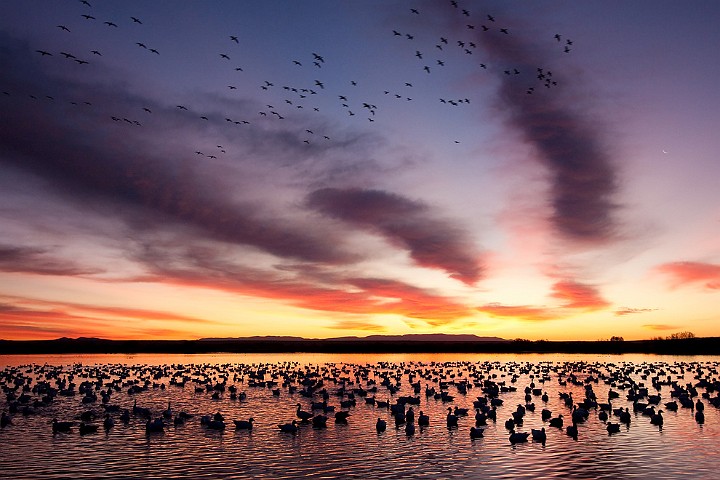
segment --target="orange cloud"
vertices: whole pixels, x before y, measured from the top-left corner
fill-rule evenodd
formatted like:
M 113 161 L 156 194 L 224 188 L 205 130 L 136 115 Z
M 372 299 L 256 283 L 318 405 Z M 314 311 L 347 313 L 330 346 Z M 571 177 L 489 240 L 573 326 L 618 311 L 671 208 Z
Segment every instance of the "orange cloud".
M 639 308 L 621 307 L 614 312 L 616 316 L 622 316 L 632 314 L 645 313 L 658 310 L 655 308 Z
M 555 283 L 552 287 L 552 293 L 548 296 L 565 302 L 558 307 L 531 306 L 525 305 L 514 306 L 495 303 L 487 304 L 476 309 L 493 317 L 512 318 L 530 321 L 544 321 L 565 318 L 574 314 L 576 310 L 589 311 L 599 310 L 610 306 L 609 302 L 602 298 L 596 288 L 571 280 L 563 280 Z
M 656 268 L 657 271 L 670 277 L 674 287 L 678 287 L 690 284 L 695 284 L 702 283 L 704 288 L 710 290 L 720 290 L 720 265 L 697 262 L 674 262 L 661 265 Z
M 493 317 L 502 318 L 515 318 L 530 321 L 546 321 L 560 318 L 565 315 L 556 309 L 541 307 L 536 307 L 524 305 L 516 306 L 502 305 L 498 303 L 492 303 L 477 308 L 478 311 L 485 313 Z
M 188 330 L 194 329 L 196 325 L 210 323 L 207 320 L 164 312 L 150 310 L 95 306 L 79 304 L 46 301 L 14 297 L 5 297 L 0 305 L 0 338 L 11 339 L 52 339 L 64 336 L 69 337 L 89 336 L 94 337 L 119 339 L 170 338 L 188 338 Z M 189 329 L 158 328 L 145 324 L 149 320 L 175 322 L 185 326 L 190 325 Z M 123 321 L 121 329 L 118 326 L 118 320 Z
M 646 324 L 641 327 L 646 328 L 652 330 L 676 330 L 683 327 L 680 326 L 665 324 Z
M 563 280 L 555 283 L 552 288 L 553 292 L 550 296 L 557 299 L 564 301 L 563 308 L 587 310 L 591 311 L 603 309 L 611 305 L 604 299 L 603 299 L 596 288 L 592 286 L 583 284 L 572 280 Z

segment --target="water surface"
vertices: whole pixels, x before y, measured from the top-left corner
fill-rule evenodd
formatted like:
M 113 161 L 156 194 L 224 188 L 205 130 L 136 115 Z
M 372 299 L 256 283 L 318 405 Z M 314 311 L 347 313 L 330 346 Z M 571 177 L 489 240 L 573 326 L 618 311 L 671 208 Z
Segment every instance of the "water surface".
M 718 410 L 702 394 L 715 398 L 718 393 L 699 386 L 692 402 L 703 401 L 705 422 L 697 423 L 694 409 L 680 407 L 676 413 L 663 408 L 671 399 L 672 381 L 683 387 L 709 378 L 716 382 L 720 357 L 679 357 L 644 355 L 490 355 L 418 354 L 372 355 L 365 354 L 119 355 L 0 356 L 3 390 L 10 390 L 9 378 L 31 379 L 30 387 L 53 371 L 65 379 L 74 371 L 73 383 L 93 382 L 95 392 L 106 391 L 116 379 L 119 390 L 112 390 L 108 404 L 131 410 L 135 401 L 158 418 L 169 402 L 174 414 L 184 410 L 195 417 L 175 428 L 171 419 L 163 433 L 146 434 L 145 419 L 134 414 L 127 425 L 119 421 L 119 413 L 111 413 L 117 424 L 106 433 L 101 426 L 104 412 L 100 395 L 95 403 L 82 403 L 83 395 L 58 396 L 29 415 L 12 414 L 12 424 L 0 430 L 0 470 L 4 478 L 35 479 L 86 478 L 469 478 L 716 478 L 720 465 L 717 446 L 720 435 Z M 589 419 L 579 425 L 577 441 L 541 419 L 541 409 L 548 409 L 570 422 L 571 412 L 559 394 L 572 392 L 574 403 L 581 402 L 589 385 L 600 403 L 607 402 L 609 389 L 621 394 L 611 406 L 634 408 L 625 397 L 632 385 L 648 387 L 650 396 L 660 394 L 664 420 L 662 428 L 652 424 L 649 417 L 633 412 L 630 426 L 610 436 L 596 409 L 589 409 Z M 351 413 L 347 424 L 335 424 L 331 412 L 325 430 L 302 424 L 295 435 L 281 432 L 277 425 L 296 420 L 296 404 L 311 412 L 311 401 L 320 401 L 322 387 L 329 393 L 328 404 Z M 471 440 L 468 430 L 475 425 L 473 403 L 483 393 L 480 387 L 486 379 L 517 390 L 498 394 L 504 405 L 497 408 L 497 422 L 488 421 L 483 438 Z M 546 427 L 546 444 L 533 442 L 511 445 L 505 423 L 517 406 L 526 404 L 524 389 L 532 384 L 548 394 L 548 401 L 531 394 L 536 411 L 527 411 L 518 432 Z M 366 396 L 395 403 L 400 396 L 418 396 L 421 405 L 412 405 L 417 418 L 420 409 L 430 416 L 430 424 L 407 436 L 403 425 L 397 429 L 389 410 L 365 402 Z M 88 409 L 97 412 L 98 434 L 79 435 L 79 415 Z M 200 416 L 221 412 L 228 426 L 223 432 L 201 426 Z M 446 427 L 447 407 L 469 408 L 471 416 L 459 417 L 458 428 Z M 75 421 L 71 433 L 52 433 L 51 419 Z M 253 431 L 235 430 L 232 421 L 251 418 L 256 419 Z M 453 396 L 451 403 L 424 394 L 426 386 Z M 321 381 L 312 399 L 299 393 L 305 384 Z M 356 406 L 343 409 L 340 405 L 354 389 Z M 248 396 L 243 400 L 229 398 L 231 384 Z M 378 417 L 387 420 L 388 429 L 379 435 L 374 427 Z M 226 384 L 215 400 L 205 385 Z M 170 385 L 171 378 L 187 378 L 184 387 Z M 130 394 L 130 386 L 147 384 L 147 390 Z M 9 402 L 3 393 L 0 409 L 8 410 Z M 420 394 L 414 392 L 410 381 L 422 384 Z M 30 404 L 42 396 L 29 390 Z M 468 387 L 465 395 L 457 388 L 464 383 Z M 383 382 L 399 389 L 392 394 Z

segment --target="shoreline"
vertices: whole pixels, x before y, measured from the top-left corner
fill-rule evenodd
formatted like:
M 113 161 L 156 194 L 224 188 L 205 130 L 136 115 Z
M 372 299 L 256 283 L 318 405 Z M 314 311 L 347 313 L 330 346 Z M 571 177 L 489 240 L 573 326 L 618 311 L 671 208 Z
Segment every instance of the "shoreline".
M 117 340 L 95 339 L 17 340 L 0 340 L 0 355 L 36 354 L 69 354 L 158 353 L 196 354 L 201 353 L 416 353 L 584 353 L 611 354 L 638 353 L 668 355 L 720 355 L 720 336 L 674 340 L 594 341 L 539 341 L 517 340 L 491 341 L 410 341 L 382 340 L 367 341 L 360 339 L 347 340 L 325 339 L 268 340 L 228 339 L 196 340 Z

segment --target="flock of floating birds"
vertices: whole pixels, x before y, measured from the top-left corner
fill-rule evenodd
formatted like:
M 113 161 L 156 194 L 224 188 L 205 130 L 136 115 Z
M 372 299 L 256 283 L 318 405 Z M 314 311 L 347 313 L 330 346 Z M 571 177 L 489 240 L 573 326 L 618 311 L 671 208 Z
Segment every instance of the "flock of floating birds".
M 277 429 L 281 434 L 296 435 L 305 428 L 326 429 L 329 422 L 339 427 L 353 421 L 353 415 L 377 416 L 375 427 L 379 436 L 389 427 L 403 430 L 408 437 L 429 428 L 466 429 L 471 440 L 482 438 L 488 422 L 504 422 L 510 444 L 537 442 L 545 444 L 557 431 L 578 440 L 582 438 L 584 423 L 601 421 L 610 436 L 623 431 L 632 432 L 634 423 L 646 422 L 662 430 L 666 412 L 690 411 L 698 425 L 705 422 L 705 404 L 720 408 L 720 381 L 717 362 L 646 363 L 524 362 L 425 362 L 358 364 L 301 364 L 294 362 L 267 364 L 116 365 L 71 365 L 59 366 L 32 364 L 0 370 L 0 386 L 4 394 L 0 425 L 4 431 L 32 416 L 45 416 L 52 435 L 78 433 L 83 436 L 103 430 L 110 436 L 119 425 L 143 424 L 149 437 L 196 422 L 204 429 L 218 431 L 227 430 Z M 285 412 L 287 421 L 279 424 L 276 418 L 226 418 L 222 408 L 249 402 L 277 402 L 281 397 L 294 408 Z M 209 399 L 214 411 L 178 411 L 173 408 L 171 388 L 194 396 L 193 406 Z M 549 399 L 546 384 L 556 382 L 557 399 Z M 518 398 L 524 391 L 524 402 L 513 406 L 506 405 L 505 398 Z M 608 396 L 599 399 L 594 388 L 603 382 Z M 432 418 L 427 412 L 447 409 L 444 418 Z M 146 404 L 148 391 L 159 392 L 152 404 Z M 65 418 L 64 413 L 71 411 L 79 412 L 75 418 Z M 526 421 L 532 425 L 530 431 L 521 431 Z M 560 407 L 553 412 L 548 407 L 552 404 Z M 261 411 L 249 404 L 249 411 Z
M 253 87 L 241 85 L 242 78 L 237 83 L 219 87 L 234 92 L 245 92 L 254 88 L 264 91 L 266 101 L 264 107 L 253 115 L 244 112 L 240 118 L 234 113 L 204 112 L 188 103 L 174 105 L 176 113 L 196 117 L 198 121 L 237 127 L 257 124 L 266 129 L 268 120 L 285 120 L 298 111 L 320 113 L 322 106 L 316 99 L 320 97 L 334 98 L 337 106 L 350 118 L 363 118 L 372 123 L 389 99 L 405 102 L 414 101 L 413 85 L 424 80 L 418 72 L 428 75 L 440 75 L 447 65 L 464 63 L 495 75 L 522 76 L 518 84 L 528 95 L 537 94 L 542 87 L 549 89 L 557 87 L 558 81 L 551 70 L 539 64 L 532 72 L 523 71 L 528 66 L 510 65 L 495 65 L 481 58 L 483 36 L 513 36 L 512 28 L 500 25 L 494 14 L 471 12 L 453 0 L 448 5 L 464 22 L 463 31 L 450 33 L 430 41 L 420 39 L 427 36 L 400 28 L 389 30 L 387 36 L 408 43 L 408 54 L 417 58 L 417 72 L 410 71 L 406 82 L 387 85 L 384 90 L 375 92 L 371 98 L 360 98 L 353 90 L 366 74 L 359 71 L 356 79 L 322 75 L 332 62 L 321 53 L 313 52 L 285 60 L 304 72 L 291 79 L 271 79 Z M 79 12 L 70 13 L 67 19 L 54 27 L 63 35 L 75 35 L 77 31 L 85 35 L 99 35 L 104 28 L 103 36 L 116 35 L 139 53 L 160 56 L 162 52 L 142 40 L 143 29 L 150 28 L 138 15 L 120 19 L 105 19 L 88 1 L 80 0 L 78 4 Z M 113 62 L 95 46 L 88 44 L 84 52 L 57 51 L 47 47 L 35 50 L 47 62 L 60 60 L 74 63 L 79 68 L 92 68 L 94 62 Z M 247 66 L 238 65 L 236 58 L 243 56 L 240 35 L 228 34 L 212 55 L 234 72 L 241 76 Z M 107 111 L 107 117 L 118 126 L 141 127 L 149 125 L 151 117 L 159 115 L 148 106 L 128 106 L 127 112 Z M 61 99 L 51 92 L 18 92 L 5 89 L 1 92 L 6 96 L 18 95 L 37 101 L 57 102 L 62 101 L 90 108 L 107 108 L 84 99 Z M 560 34 L 548 34 L 545 42 L 562 54 L 570 53 L 574 42 Z M 328 134 L 304 127 L 297 134 L 297 141 L 306 144 L 331 140 Z M 452 98 L 446 95 L 434 100 L 443 106 L 456 107 L 470 104 L 472 95 Z M 196 155 L 213 158 L 228 152 L 222 145 L 205 145 L 195 151 Z M 416 8 L 410 8 L 407 15 L 420 17 L 424 13 Z M 63 38 L 58 38 L 56 44 L 63 45 Z M 172 107 L 168 106 L 162 110 L 167 114 Z

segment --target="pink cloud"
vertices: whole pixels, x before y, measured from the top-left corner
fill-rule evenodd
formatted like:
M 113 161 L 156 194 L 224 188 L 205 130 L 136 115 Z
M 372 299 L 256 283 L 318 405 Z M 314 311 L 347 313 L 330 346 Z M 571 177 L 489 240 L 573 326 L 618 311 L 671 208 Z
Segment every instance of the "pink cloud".
M 720 289 L 720 265 L 697 262 L 673 262 L 659 265 L 656 270 L 670 278 L 674 288 L 693 284 L 701 284 L 705 289 L 715 291 Z

